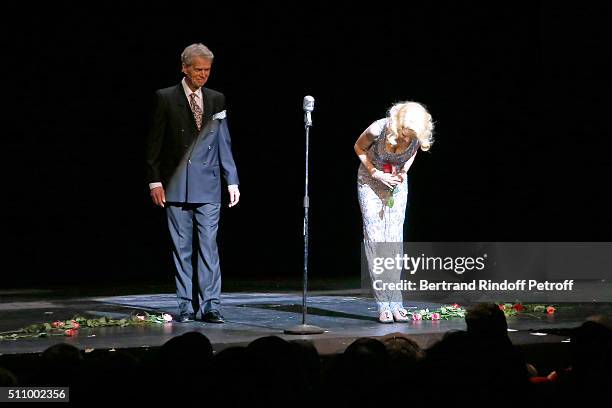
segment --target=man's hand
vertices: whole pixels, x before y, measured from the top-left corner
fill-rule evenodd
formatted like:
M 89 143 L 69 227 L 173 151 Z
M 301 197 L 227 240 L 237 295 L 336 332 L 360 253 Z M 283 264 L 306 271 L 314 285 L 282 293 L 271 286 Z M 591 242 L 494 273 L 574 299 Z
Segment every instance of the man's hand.
M 228 185 L 228 189 L 230 197 L 230 200 L 229 207 L 232 207 L 238 204 L 240 196 L 238 185 Z
M 165 193 L 164 188 L 160 186 L 161 187 L 156 187 L 150 190 L 150 194 L 153 202 L 154 204 L 164 208 L 166 200 L 165 197 Z

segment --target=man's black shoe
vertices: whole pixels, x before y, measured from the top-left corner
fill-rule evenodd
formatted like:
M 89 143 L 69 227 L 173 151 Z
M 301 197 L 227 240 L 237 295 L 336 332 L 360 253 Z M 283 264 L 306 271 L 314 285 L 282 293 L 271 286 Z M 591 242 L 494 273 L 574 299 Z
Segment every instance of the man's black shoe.
M 186 323 L 193 322 L 195 319 L 195 315 L 193 314 L 181 314 L 178 320 L 181 323 Z
M 202 321 L 210 323 L 224 323 L 224 317 L 216 310 L 212 310 L 206 313 L 205 313 L 202 319 Z

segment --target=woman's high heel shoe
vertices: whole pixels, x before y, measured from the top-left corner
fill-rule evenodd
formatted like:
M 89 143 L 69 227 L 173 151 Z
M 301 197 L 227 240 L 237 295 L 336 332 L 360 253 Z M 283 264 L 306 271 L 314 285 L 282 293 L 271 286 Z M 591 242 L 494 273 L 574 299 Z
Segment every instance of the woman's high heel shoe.
M 381 311 L 380 312 L 379 317 L 379 321 L 382 323 L 391 323 L 395 320 L 394 319 L 393 315 L 390 310 L 386 309 Z

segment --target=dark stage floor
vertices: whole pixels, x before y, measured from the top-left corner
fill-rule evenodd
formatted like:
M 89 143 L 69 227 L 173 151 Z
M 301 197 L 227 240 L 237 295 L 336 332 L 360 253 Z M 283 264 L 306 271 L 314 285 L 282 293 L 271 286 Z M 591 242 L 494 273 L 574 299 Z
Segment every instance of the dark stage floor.
M 184 324 L 172 323 L 140 327 L 125 327 L 81 328 L 75 337 L 56 337 L 0 341 L 0 354 L 6 357 L 17 354 L 38 353 L 59 342 L 66 342 L 89 352 L 122 348 L 141 349 L 155 348 L 176 335 L 195 330 L 203 333 L 211 340 L 215 352 L 230 346 L 244 345 L 261 336 L 276 335 L 288 339 L 307 339 L 312 341 L 322 355 L 334 354 L 343 351 L 348 344 L 360 337 L 377 337 L 396 332 L 406 333 L 423 347 L 429 346 L 449 330 L 466 329 L 463 319 L 386 324 L 379 324 L 373 300 L 362 296 L 359 288 L 345 290 L 313 291 L 309 293 L 307 323 L 324 328 L 326 333 L 318 335 L 285 335 L 282 330 L 301 323 L 302 292 L 289 290 L 269 292 L 256 291 L 223 293 L 222 310 L 227 322 L 223 325 L 198 322 Z M 74 293 L 63 293 L 51 291 L 32 291 L 22 289 L 18 291 L 3 291 L 0 306 L 0 332 L 5 332 L 36 323 L 70 319 L 76 314 L 97 317 L 105 316 L 113 318 L 127 317 L 136 310 L 176 314 L 177 310 L 176 296 L 172 293 L 153 293 L 79 296 Z M 508 319 L 509 335 L 513 343 L 522 348 L 553 349 L 565 354 L 570 329 L 578 326 L 589 316 L 597 313 L 610 314 L 612 303 L 566 303 L 557 305 L 557 313 L 553 315 L 518 315 Z M 407 302 L 405 306 L 434 309 L 442 305 L 431 301 Z

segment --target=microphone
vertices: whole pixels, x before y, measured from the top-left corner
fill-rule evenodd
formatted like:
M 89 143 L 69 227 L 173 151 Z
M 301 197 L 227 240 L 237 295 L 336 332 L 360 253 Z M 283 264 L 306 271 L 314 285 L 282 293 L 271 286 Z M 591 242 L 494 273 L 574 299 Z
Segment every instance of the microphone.
M 303 109 L 305 113 L 304 119 L 305 125 L 306 126 L 312 126 L 311 112 L 314 110 L 314 99 L 312 96 L 308 95 L 304 97 L 303 104 Z

